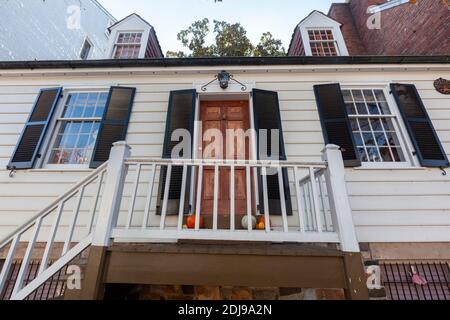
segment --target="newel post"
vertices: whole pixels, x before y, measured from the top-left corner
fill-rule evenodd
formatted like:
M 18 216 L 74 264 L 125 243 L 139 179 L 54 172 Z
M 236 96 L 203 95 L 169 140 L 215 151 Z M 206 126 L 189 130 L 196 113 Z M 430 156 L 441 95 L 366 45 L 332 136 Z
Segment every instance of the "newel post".
M 99 210 L 99 214 L 95 228 L 92 245 L 94 246 L 107 247 L 110 245 L 111 239 L 111 232 L 115 225 L 117 220 L 123 189 L 126 172 L 126 168 L 124 163 L 126 159 L 130 157 L 130 148 L 124 141 L 120 141 L 113 144 L 111 151 L 106 174 L 107 174 L 101 204 Z
M 325 175 L 330 205 L 332 212 L 334 226 L 339 235 L 340 239 L 341 249 L 344 253 L 343 258 L 346 284 L 345 293 L 346 298 L 352 300 L 369 300 L 369 294 L 366 282 L 365 273 L 362 256 L 359 246 L 353 221 L 351 208 L 347 191 L 345 176 L 345 169 L 342 154 L 339 147 L 335 145 L 327 145 L 323 152 L 323 160 L 328 163 Z
M 345 179 L 345 169 L 342 154 L 339 147 L 335 145 L 327 145 L 323 152 L 323 160 L 328 162 L 328 166 L 326 172 L 326 179 L 330 206 L 333 213 L 333 223 L 339 234 L 342 252 L 360 252 L 359 245 L 357 239 L 354 225 L 352 215 Z

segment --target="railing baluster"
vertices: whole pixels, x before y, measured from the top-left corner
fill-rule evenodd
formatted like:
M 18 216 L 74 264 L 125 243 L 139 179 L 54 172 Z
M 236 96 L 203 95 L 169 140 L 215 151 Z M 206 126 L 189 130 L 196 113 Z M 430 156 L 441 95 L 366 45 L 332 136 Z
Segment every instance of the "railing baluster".
M 178 225 L 177 227 L 179 231 L 181 231 L 183 226 L 184 211 L 185 203 L 186 184 L 187 182 L 187 174 L 188 168 L 186 164 L 183 166 L 182 181 L 181 188 L 180 201 L 178 217 Z
M 161 216 L 160 226 L 160 230 L 164 230 L 165 226 L 166 214 L 167 216 L 168 199 L 170 190 L 170 186 L 172 169 L 172 165 L 170 163 L 167 167 L 167 171 L 166 176 L 164 193 L 162 209 Z
M 200 230 L 200 223 L 201 205 L 202 195 L 203 175 L 203 166 L 199 164 L 198 168 L 198 172 L 197 191 L 196 212 L 195 223 L 195 230 L 198 231 Z
M 284 232 L 288 232 L 289 231 L 287 217 L 286 202 L 284 184 L 283 174 L 283 170 L 280 166 L 277 170 L 278 170 L 278 181 L 279 187 L 280 201 L 282 214 L 283 228 Z
M 231 232 L 235 231 L 235 167 L 233 163 L 230 167 L 230 230 Z
M 252 230 L 252 209 L 251 184 L 251 168 L 250 166 L 246 166 L 246 189 L 247 205 L 247 209 L 248 231 L 251 232 Z
M 142 224 L 142 228 L 145 229 L 147 228 L 148 221 L 150 214 L 152 199 L 153 192 L 155 179 L 156 177 L 156 171 L 157 165 L 153 164 L 151 167 L 150 182 L 149 180 L 148 192 L 146 201 L 146 205 L 144 210 L 144 214 Z
M 270 221 L 268 197 L 267 175 L 267 169 L 266 167 L 262 167 L 261 172 L 263 184 L 263 194 L 264 210 L 265 224 L 265 228 L 266 232 L 270 232 Z
M 73 211 L 72 219 L 69 226 L 69 230 L 63 248 L 61 256 L 65 255 L 70 248 L 70 246 L 74 232 L 79 214 L 81 203 L 84 195 L 85 187 L 86 186 L 82 186 L 79 190 L 78 192 L 78 196 L 76 204 Z
M 16 278 L 16 281 L 11 296 L 12 298 L 22 289 L 23 281 L 28 269 L 29 262 L 31 258 L 37 238 L 41 227 L 42 221 L 42 216 L 36 219 L 33 232 L 30 239 L 23 259 L 21 265 L 20 269 Z
M 215 167 L 214 176 L 214 194 L 213 213 L 213 229 L 215 232 L 218 228 L 218 207 L 219 187 L 219 167 L 216 163 Z
M 296 165 L 294 168 L 294 177 L 297 202 L 299 223 L 300 232 L 305 232 L 305 223 L 303 215 L 303 207 L 301 201 L 301 196 L 300 187 L 301 189 L 298 168 Z
M 61 201 L 56 210 L 54 219 L 48 239 L 46 245 L 44 253 L 39 268 L 38 275 L 39 275 L 46 269 L 48 265 L 49 257 L 53 249 L 53 246 L 56 235 L 64 207 L 64 201 Z
M 89 217 L 90 217 L 89 222 L 87 226 L 88 233 L 89 235 L 92 231 L 93 225 L 94 225 L 95 215 L 98 204 L 101 189 L 105 173 L 105 171 L 102 171 L 97 178 L 96 191 L 94 198 L 94 200 L 91 206 Z
M 326 231 L 329 231 L 329 225 L 327 217 L 326 203 L 325 196 L 322 183 L 322 171 L 318 176 L 319 193 L 323 211 L 323 215 L 325 228 Z
M 136 174 L 133 186 L 133 190 L 132 192 L 129 210 L 126 225 L 127 230 L 131 227 L 136 200 L 138 188 L 139 186 L 139 181 L 141 170 L 141 164 L 139 163 L 138 162 L 136 170 Z
M 309 168 L 312 193 L 312 198 L 317 227 L 317 230 L 320 234 L 322 231 L 322 224 L 318 202 L 317 188 L 314 169 L 315 168 L 311 167 Z
M 258 178 L 258 169 L 259 168 L 255 167 L 253 169 L 253 183 L 255 187 L 254 198 L 254 202 L 255 208 L 259 208 L 258 207 L 261 203 L 261 199 L 259 199 L 259 195 L 258 186 L 259 185 Z
M 0 275 L 0 296 L 6 289 L 5 285 L 6 286 L 9 275 L 11 271 L 11 268 L 13 264 L 14 258 L 18 244 L 19 244 L 21 234 L 19 232 L 12 240 L 10 246 L 6 259 L 4 262 Z

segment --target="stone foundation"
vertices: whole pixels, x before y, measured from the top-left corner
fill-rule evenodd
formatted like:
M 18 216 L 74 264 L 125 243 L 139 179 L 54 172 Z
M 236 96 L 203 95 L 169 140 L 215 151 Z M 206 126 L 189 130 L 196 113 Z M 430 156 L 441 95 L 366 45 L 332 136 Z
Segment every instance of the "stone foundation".
M 238 300 L 242 301 L 249 300 L 264 300 L 268 301 L 279 300 L 345 300 L 344 291 L 340 289 L 311 289 L 289 288 L 275 288 L 271 287 L 263 288 L 237 287 L 201 286 L 194 286 L 186 285 L 182 286 L 166 285 L 141 285 L 132 289 L 132 293 L 133 297 L 142 300 Z

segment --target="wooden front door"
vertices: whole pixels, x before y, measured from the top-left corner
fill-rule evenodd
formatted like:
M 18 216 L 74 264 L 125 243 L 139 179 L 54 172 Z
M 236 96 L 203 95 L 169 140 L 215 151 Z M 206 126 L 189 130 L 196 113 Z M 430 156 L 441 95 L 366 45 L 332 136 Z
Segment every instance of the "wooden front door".
M 246 160 L 250 159 L 250 138 L 247 134 L 244 139 L 234 136 L 234 144 L 231 139 L 227 139 L 227 131 L 236 133 L 236 130 L 243 130 L 240 132 L 247 132 L 250 127 L 249 114 L 249 106 L 248 101 L 202 101 L 201 106 L 202 136 L 203 140 L 202 147 L 199 151 L 203 159 L 235 159 Z M 219 220 L 219 226 L 225 224 L 230 213 L 230 169 L 224 168 L 220 168 L 219 173 L 218 212 L 221 217 Z M 245 215 L 247 211 L 246 171 L 244 167 L 235 167 L 235 203 L 236 227 L 240 227 L 240 216 Z M 214 207 L 214 167 L 205 167 L 203 173 L 202 204 L 201 213 L 205 216 L 212 216 Z M 216 135 L 220 132 L 222 139 L 222 143 L 216 143 Z M 213 143 L 215 147 L 212 148 Z

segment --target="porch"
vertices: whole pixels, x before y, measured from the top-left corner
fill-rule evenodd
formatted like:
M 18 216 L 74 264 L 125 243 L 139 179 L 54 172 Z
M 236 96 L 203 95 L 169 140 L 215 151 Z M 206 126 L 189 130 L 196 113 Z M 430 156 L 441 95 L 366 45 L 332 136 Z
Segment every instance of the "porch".
M 274 285 L 308 287 L 315 285 L 344 288 L 351 299 L 364 297 L 363 269 L 346 190 L 344 164 L 338 146 L 329 145 L 324 149 L 322 162 L 308 163 L 281 161 L 244 161 L 137 159 L 130 158 L 130 149 L 124 141 L 114 144 L 108 161 L 41 212 L 26 224 L 1 242 L 0 247 L 4 253 L 5 259 L 0 276 L 0 293 L 9 288 L 11 299 L 25 299 L 38 290 L 56 273 L 89 247 L 89 257 L 84 277 L 82 298 L 98 299 L 104 283 L 151 283 L 159 279 L 189 285 L 209 283 L 213 280 L 238 285 L 243 283 L 270 284 L 261 280 L 264 272 L 281 271 L 276 278 L 271 278 Z M 166 246 L 186 241 L 215 242 L 206 253 L 205 248 L 180 246 L 178 253 L 153 250 L 144 246 L 159 243 Z M 219 170 L 226 170 L 229 174 L 229 212 L 224 212 L 219 205 Z M 191 283 L 181 267 L 190 261 L 198 281 Z M 224 255 L 218 252 L 211 255 L 210 250 L 231 243 L 236 252 Z M 19 254 L 22 262 L 13 284 L 10 280 L 11 266 Z M 206 272 L 215 266 L 222 266 L 228 270 L 229 278 L 217 277 L 222 273 Z M 38 258 L 40 266 L 34 276 L 29 274 L 29 263 Z M 206 198 L 203 190 L 211 188 L 210 209 L 201 204 Z M 171 192 L 171 179 L 175 175 L 180 193 Z M 278 200 L 269 198 L 269 188 L 278 187 Z M 238 272 L 232 265 L 242 258 L 242 265 L 248 266 Z M 204 170 L 211 170 L 213 181 L 204 179 Z M 176 268 L 165 278 L 167 263 Z M 35 249 L 37 243 L 43 243 L 44 250 L 37 254 Z M 237 199 L 244 199 L 246 206 L 237 209 Z M 304 271 L 301 277 L 292 277 L 295 269 Z M 247 252 L 259 242 L 259 252 Z M 280 250 L 294 249 L 280 258 Z M 257 270 L 251 270 L 255 263 L 265 266 Z M 68 228 L 60 222 L 68 217 Z M 239 170 L 244 180 L 235 179 Z M 304 250 L 301 246 L 309 243 L 311 249 Z M 19 244 L 25 244 L 25 250 L 18 250 Z M 277 270 L 269 266 L 280 265 Z

